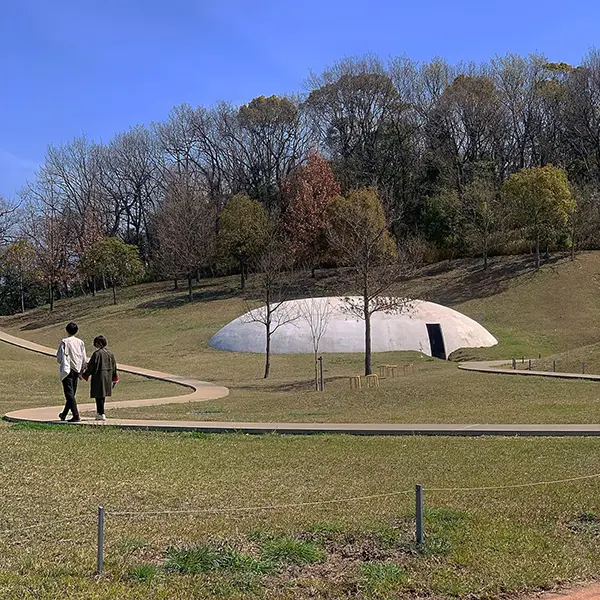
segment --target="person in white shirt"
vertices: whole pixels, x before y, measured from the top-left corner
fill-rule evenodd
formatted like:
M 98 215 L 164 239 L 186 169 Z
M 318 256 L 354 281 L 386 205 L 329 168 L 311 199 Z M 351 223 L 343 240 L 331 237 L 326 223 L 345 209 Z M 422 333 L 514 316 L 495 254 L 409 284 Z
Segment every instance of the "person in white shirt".
M 71 322 L 66 327 L 67 337 L 61 340 L 57 353 L 57 361 L 60 365 L 59 369 L 59 373 L 62 383 L 66 402 L 63 411 L 58 415 L 61 421 L 65 421 L 69 411 L 71 411 L 72 415 L 68 422 L 80 422 L 80 417 L 76 400 L 77 385 L 82 372 L 85 370 L 88 360 L 86 353 L 84 341 L 76 337 L 78 330 L 77 323 Z

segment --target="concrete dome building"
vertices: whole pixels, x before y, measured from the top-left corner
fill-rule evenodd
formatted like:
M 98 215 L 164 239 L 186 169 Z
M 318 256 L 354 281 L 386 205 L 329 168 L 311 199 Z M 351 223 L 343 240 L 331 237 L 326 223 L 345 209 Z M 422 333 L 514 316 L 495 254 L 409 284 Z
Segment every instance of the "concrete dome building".
M 376 312 L 371 318 L 372 332 L 372 348 L 373 352 L 398 351 L 417 351 L 427 355 L 445 359 L 454 351 L 460 348 L 491 347 L 497 344 L 497 340 L 482 326 L 470 318 L 454 310 L 435 303 L 413 300 L 399 313 Z M 348 310 L 348 303 L 344 297 L 329 297 L 284 302 L 273 314 L 273 328 L 282 323 L 271 336 L 273 354 L 308 354 L 313 352 L 313 339 L 312 330 L 320 315 L 327 315 L 327 324 L 319 344 L 319 353 L 352 353 L 364 352 L 364 321 L 359 319 Z M 227 351 L 265 353 L 265 326 L 260 322 L 253 321 L 254 317 L 261 317 L 264 313 L 264 307 L 242 315 L 225 326 L 210 339 L 209 344 L 216 349 Z M 360 306 L 361 299 L 353 296 L 352 301 Z

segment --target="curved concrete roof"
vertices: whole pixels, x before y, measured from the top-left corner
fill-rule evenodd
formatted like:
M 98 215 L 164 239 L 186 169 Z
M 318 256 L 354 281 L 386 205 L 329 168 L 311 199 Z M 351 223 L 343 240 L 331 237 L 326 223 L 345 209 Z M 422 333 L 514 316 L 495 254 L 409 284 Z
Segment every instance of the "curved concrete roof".
M 372 348 L 373 352 L 412 350 L 432 355 L 427 324 L 440 324 L 447 356 L 459 348 L 474 347 L 489 347 L 497 344 L 497 340 L 477 322 L 454 310 L 435 303 L 413 300 L 398 313 L 377 312 L 372 317 Z M 330 313 L 329 323 L 319 343 L 319 351 L 325 353 L 364 352 L 364 322 L 348 311 L 348 303 L 344 297 L 329 297 L 284 302 L 273 314 L 274 327 L 281 323 L 272 336 L 272 352 L 276 354 L 301 354 L 314 352 L 310 325 L 303 316 L 307 311 L 316 314 Z M 265 309 L 263 307 L 249 312 L 230 322 L 212 337 L 209 342 L 212 347 L 227 351 L 265 353 L 265 327 L 261 322 L 253 321 L 254 317 L 262 318 Z M 361 306 L 361 298 L 353 297 L 348 299 L 357 306 Z

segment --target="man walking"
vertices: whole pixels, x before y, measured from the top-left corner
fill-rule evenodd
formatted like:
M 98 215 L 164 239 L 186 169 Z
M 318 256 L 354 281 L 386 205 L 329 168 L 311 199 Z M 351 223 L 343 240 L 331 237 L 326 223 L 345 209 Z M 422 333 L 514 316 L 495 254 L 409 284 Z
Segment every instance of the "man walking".
M 66 327 L 66 331 L 68 336 L 61 340 L 57 353 L 57 361 L 60 366 L 60 378 L 62 382 L 66 402 L 63 410 L 59 415 L 60 421 L 65 421 L 69 411 L 71 411 L 72 415 L 68 422 L 77 422 L 81 421 L 78 409 L 76 399 L 77 386 L 80 375 L 87 366 L 87 357 L 84 342 L 76 336 L 78 329 L 77 323 L 71 322 Z

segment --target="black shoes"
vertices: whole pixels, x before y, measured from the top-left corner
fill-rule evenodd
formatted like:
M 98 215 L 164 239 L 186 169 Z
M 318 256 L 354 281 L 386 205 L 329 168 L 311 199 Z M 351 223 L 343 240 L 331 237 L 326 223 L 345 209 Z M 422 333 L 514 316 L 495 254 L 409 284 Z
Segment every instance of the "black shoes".
M 78 415 L 77 417 L 73 416 L 72 418 L 68 419 L 68 422 L 76 423 L 81 421 L 81 419 Z
M 61 421 L 65 421 L 66 417 L 66 415 L 62 413 L 58 413 L 60 414 L 58 416 Z

